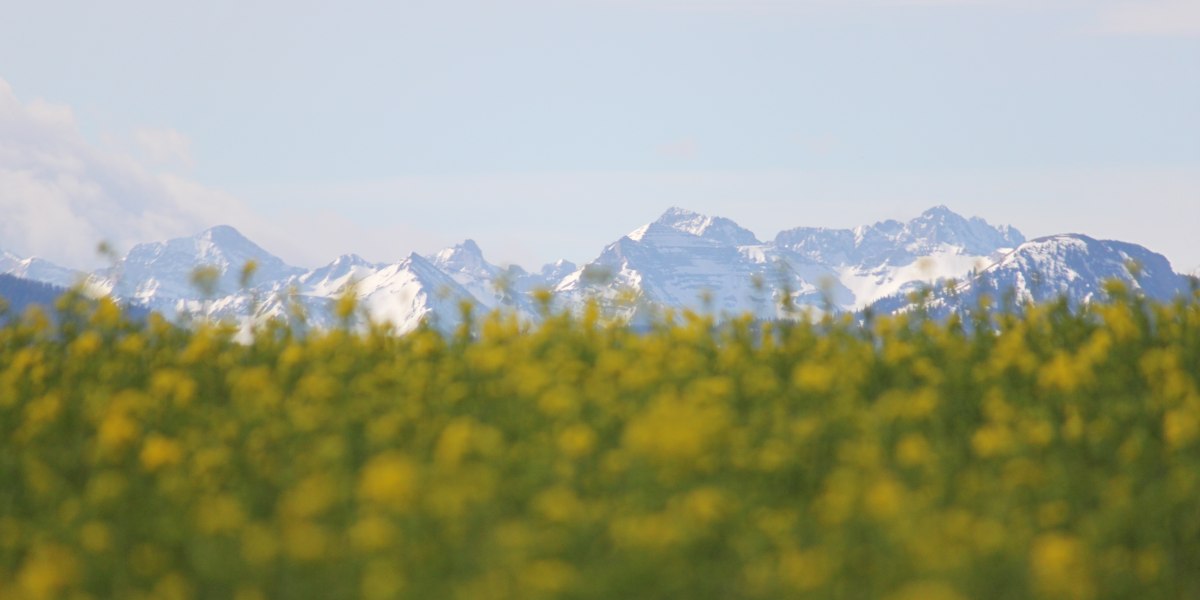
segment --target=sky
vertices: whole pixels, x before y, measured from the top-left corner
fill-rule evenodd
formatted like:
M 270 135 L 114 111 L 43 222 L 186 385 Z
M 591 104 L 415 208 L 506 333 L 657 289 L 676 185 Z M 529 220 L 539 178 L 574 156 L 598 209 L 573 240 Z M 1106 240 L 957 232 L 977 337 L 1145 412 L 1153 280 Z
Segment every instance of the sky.
M 99 240 L 125 250 L 134 243 L 191 234 L 211 225 L 230 224 L 294 265 L 317 266 L 349 251 L 382 262 L 474 238 L 492 262 L 534 267 L 561 258 L 590 261 L 608 244 L 674 205 L 731 218 L 765 239 L 796 226 L 851 227 L 890 218 L 908 219 L 935 205 L 1017 227 L 1029 237 L 1069 231 L 1139 243 L 1167 256 L 1180 272 L 1200 268 L 1200 2 L 1192 0 L 462 0 L 367 2 L 224 0 L 190 3 L 131 0 L 0 2 L 0 248 L 79 267 L 96 266 Z

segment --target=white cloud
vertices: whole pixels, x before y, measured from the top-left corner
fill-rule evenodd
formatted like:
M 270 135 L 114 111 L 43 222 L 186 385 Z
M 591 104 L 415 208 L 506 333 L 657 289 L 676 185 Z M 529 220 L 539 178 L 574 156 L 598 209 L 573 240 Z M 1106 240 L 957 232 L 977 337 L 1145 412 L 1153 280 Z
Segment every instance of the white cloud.
M 148 160 L 154 163 L 164 165 L 177 165 L 187 167 L 191 167 L 194 163 L 191 152 L 191 141 L 187 136 L 176 130 L 169 128 L 159 128 L 143 127 L 134 131 L 133 137 L 142 155 Z
M 1097 15 L 1095 29 L 1100 33 L 1137 35 L 1182 36 L 1200 35 L 1200 0 L 1139 0 L 1119 2 L 1102 8 Z
M 184 134 L 169 128 L 145 128 L 110 136 L 105 144 L 95 145 L 84 137 L 69 106 L 19 98 L 5 79 L 0 81 L 0 248 L 24 256 L 38 256 L 69 267 L 91 269 L 105 264 L 96 251 L 101 242 L 108 242 L 121 254 L 137 243 L 191 235 L 216 224 L 232 224 L 261 246 L 294 264 L 313 266 L 325 263 L 341 253 L 356 252 L 377 260 L 398 260 L 413 250 L 432 251 L 457 240 L 458 232 L 430 234 L 400 218 L 393 222 L 352 220 L 330 208 L 338 197 L 317 198 L 307 204 L 296 200 L 304 194 L 279 199 L 269 219 L 230 193 L 203 185 L 170 169 L 191 164 L 190 142 Z M 384 204 L 387 198 L 374 198 Z
M 242 204 L 229 195 L 182 178 L 154 170 L 131 156 L 101 150 L 84 138 L 69 107 L 36 100 L 22 101 L 5 81 L 0 78 L 0 215 L 0 247 L 22 254 L 40 256 L 71 267 L 91 267 L 100 263 L 95 251 L 100 241 L 108 241 L 120 251 L 138 242 L 191 234 L 205 227 L 224 222 L 252 222 L 252 216 Z M 180 157 L 179 151 L 187 148 L 184 136 L 161 135 L 161 131 L 145 137 L 156 142 L 161 156 Z

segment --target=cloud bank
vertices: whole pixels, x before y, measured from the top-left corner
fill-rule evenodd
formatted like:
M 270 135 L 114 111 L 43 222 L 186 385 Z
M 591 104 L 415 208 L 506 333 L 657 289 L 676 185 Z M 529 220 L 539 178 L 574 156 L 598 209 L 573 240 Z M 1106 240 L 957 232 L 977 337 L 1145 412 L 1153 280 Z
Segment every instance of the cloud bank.
M 1100 33 L 1134 35 L 1163 36 L 1193 36 L 1200 35 L 1200 3 L 1196 0 L 1142 0 L 1135 2 L 1129 1 L 1121 2 L 1102 8 L 1097 17 L 1096 28 Z
M 251 220 L 248 210 L 232 196 L 166 172 L 150 168 L 133 157 L 99 149 L 83 136 L 69 107 L 35 100 L 22 101 L 4 79 L 0 79 L 0 214 L 0 247 L 22 255 L 35 255 L 73 267 L 92 267 L 101 263 L 95 248 L 104 240 L 121 251 L 138 242 L 191 234 L 213 224 Z M 186 137 L 174 131 L 145 130 L 135 134 L 146 153 L 153 156 L 153 162 L 189 162 Z
M 134 139 L 142 155 L 152 163 L 170 166 L 175 165 L 189 168 L 195 164 L 191 152 L 191 143 L 188 137 L 179 131 L 169 128 L 142 127 L 134 131 Z

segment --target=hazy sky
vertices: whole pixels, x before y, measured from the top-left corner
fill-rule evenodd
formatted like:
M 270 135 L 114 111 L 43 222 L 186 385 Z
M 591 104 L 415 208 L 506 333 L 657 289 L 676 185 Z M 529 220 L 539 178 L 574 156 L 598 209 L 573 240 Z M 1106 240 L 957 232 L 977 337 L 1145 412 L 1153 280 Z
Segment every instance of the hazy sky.
M 610 242 L 674 205 L 732 218 L 764 238 L 799 225 L 847 226 L 912 216 L 935 204 L 1020 228 L 1028 237 L 1070 231 L 1140 243 L 1165 254 L 1180 271 L 1200 265 L 1200 0 L 575 0 L 331 2 L 226 0 L 204 2 L 0 0 L 0 247 L 82 266 L 101 237 L 123 246 L 228 222 L 293 263 L 312 267 L 348 251 L 387 261 L 473 237 L 492 261 L 533 267 L 560 257 L 588 261 Z

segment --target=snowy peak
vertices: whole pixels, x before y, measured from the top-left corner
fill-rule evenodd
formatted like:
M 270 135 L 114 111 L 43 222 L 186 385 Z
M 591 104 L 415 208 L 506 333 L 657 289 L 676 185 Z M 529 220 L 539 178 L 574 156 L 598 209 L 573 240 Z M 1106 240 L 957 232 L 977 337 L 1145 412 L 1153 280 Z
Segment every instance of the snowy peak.
M 933 315 L 942 315 L 976 306 L 982 296 L 991 297 L 993 305 L 1008 298 L 1018 303 L 1048 301 L 1064 297 L 1073 307 L 1104 299 L 1106 283 L 1113 280 L 1123 282 L 1127 288 L 1153 300 L 1168 301 L 1190 290 L 1186 277 L 1175 273 L 1166 258 L 1139 245 L 1117 241 L 1099 240 L 1080 234 L 1061 234 L 1034 239 L 1024 243 L 970 280 L 955 294 L 940 289 L 932 300 Z M 911 309 L 912 305 L 903 297 L 889 297 L 875 306 L 881 312 Z
M 356 254 L 350 253 L 352 254 L 343 254 L 333 261 L 329 266 L 339 269 L 347 269 L 360 266 L 373 266 L 375 265 Z
M 349 284 L 357 282 L 379 270 L 382 266 L 365 260 L 356 254 L 345 254 L 326 265 L 308 272 L 298 277 L 297 281 L 303 293 L 321 296 L 336 296 L 344 292 Z
M 703 239 L 713 243 L 728 246 L 758 245 L 762 244 L 751 231 L 743 228 L 730 219 L 719 217 L 713 217 L 676 207 L 672 207 L 666 211 L 656 220 L 630 233 L 627 237 L 635 241 L 653 242 L 657 240 L 671 237 L 668 232 L 685 234 Z
M 542 279 L 546 282 L 552 285 L 561 280 L 568 275 L 576 271 L 579 267 L 574 263 L 565 259 L 561 259 L 556 262 L 544 265 L 539 272 Z
M 480 248 L 473 240 L 469 239 L 429 257 L 428 263 L 431 268 L 438 269 L 467 291 L 488 309 L 495 308 L 507 303 L 508 298 L 502 289 L 511 283 L 510 278 L 522 275 L 502 268 L 486 261 Z
M 1166 258 L 1139 245 L 1119 241 L 1099 240 L 1080 234 L 1062 234 L 1035 239 L 1025 243 L 984 272 L 981 277 L 990 282 L 996 290 L 1012 289 L 1025 299 L 1041 301 L 1060 295 L 1079 301 L 1090 301 L 1097 295 L 1106 280 L 1119 280 L 1154 299 L 1167 300 L 1186 289 L 1183 277 L 1175 274 Z
M 848 229 L 835 229 L 816 227 L 800 227 L 782 231 L 775 237 L 774 244 L 777 248 L 786 249 L 810 261 L 841 265 L 856 263 L 854 258 L 859 239 L 857 231 Z
M 115 280 L 114 288 L 119 296 L 149 300 L 166 298 L 181 299 L 195 299 L 205 294 L 197 289 L 192 280 L 195 269 L 202 267 L 214 267 L 218 274 L 213 293 L 218 296 L 235 293 L 241 286 L 240 277 L 242 269 L 249 261 L 257 266 L 251 285 L 284 279 L 290 276 L 301 274 L 304 270 L 289 266 L 280 259 L 263 249 L 230 226 L 217 226 L 194 235 L 160 242 L 138 244 L 122 259 L 116 270 L 104 273 Z
M 486 261 L 480 248 L 475 241 L 468 239 L 461 243 L 441 251 L 430 257 L 430 262 L 447 272 L 452 274 L 459 273 L 470 274 L 478 276 L 492 276 L 500 270 Z
M 1019 231 L 1009 226 L 994 227 L 978 217 L 965 218 L 944 206 L 937 206 L 927 210 L 906 225 L 902 234 L 913 250 L 919 251 L 940 245 L 961 248 L 963 254 L 986 255 L 1000 248 L 1013 248 L 1026 240 Z
M 415 252 L 398 263 L 385 266 L 358 283 L 357 291 L 362 304 L 373 318 L 391 324 L 399 331 L 409 331 L 425 319 L 442 319 L 442 325 L 449 325 L 457 320 L 461 303 L 465 302 L 475 306 L 479 304 L 472 294 L 430 261 Z
M 247 238 L 236 229 L 228 225 L 217 225 L 203 231 L 194 237 L 198 239 L 210 242 L 213 246 L 218 247 L 235 248 L 239 247 L 256 249 L 258 251 L 263 251 L 259 247 Z
M 64 288 L 68 288 L 78 283 L 87 276 L 83 273 L 63 267 L 49 261 L 35 257 L 23 258 L 7 251 L 0 250 L 0 273 L 7 274 L 20 278 L 48 284 Z
M 868 268 L 885 265 L 898 266 L 909 264 L 922 257 L 939 254 L 987 257 L 998 251 L 1008 251 L 1025 240 L 1020 232 L 1009 226 L 993 226 L 978 217 L 965 218 L 944 206 L 934 206 L 906 223 L 894 220 L 887 220 L 851 229 L 835 229 L 804 227 L 782 231 L 775 238 L 775 245 L 812 261 L 836 265 Z
M 405 272 L 414 280 L 420 283 L 429 292 L 440 297 L 449 296 L 473 300 L 473 296 L 452 276 L 441 269 L 434 262 L 414 252 L 396 264 L 384 267 L 376 275 L 384 278 Z
M 0 249 L 0 270 L 6 271 L 14 265 L 18 264 L 22 259 L 22 258 L 6 250 Z
M 435 274 L 434 277 L 439 278 L 445 278 L 446 274 L 440 270 L 434 262 L 426 258 L 415 252 L 409 254 L 396 265 L 400 268 L 411 269 L 418 273 L 427 274 Z
M 765 278 L 764 271 L 770 267 L 769 250 L 750 232 L 728 219 L 708 216 L 678 208 L 670 208 L 659 218 L 607 246 L 596 259 L 561 279 L 556 287 L 568 304 L 578 305 L 591 298 L 628 316 L 640 309 L 628 302 L 635 297 L 637 303 L 679 308 L 710 309 L 730 314 L 752 311 L 760 315 L 770 304 L 768 291 L 754 288 L 755 281 Z

